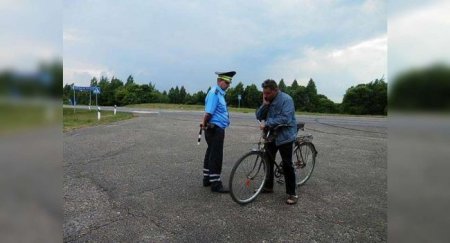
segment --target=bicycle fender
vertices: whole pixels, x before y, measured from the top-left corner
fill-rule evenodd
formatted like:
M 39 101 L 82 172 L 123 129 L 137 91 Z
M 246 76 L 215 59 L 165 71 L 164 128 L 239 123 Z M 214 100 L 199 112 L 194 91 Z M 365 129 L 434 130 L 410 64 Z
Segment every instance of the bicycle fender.
M 312 147 L 316 156 L 318 153 L 317 149 L 316 149 L 314 144 L 310 142 L 308 142 Z
M 310 144 L 312 148 L 315 155 L 319 154 L 318 153 L 318 152 L 314 144 L 310 142 L 302 141 L 304 142 L 298 142 L 298 146 L 302 145 L 303 144 Z

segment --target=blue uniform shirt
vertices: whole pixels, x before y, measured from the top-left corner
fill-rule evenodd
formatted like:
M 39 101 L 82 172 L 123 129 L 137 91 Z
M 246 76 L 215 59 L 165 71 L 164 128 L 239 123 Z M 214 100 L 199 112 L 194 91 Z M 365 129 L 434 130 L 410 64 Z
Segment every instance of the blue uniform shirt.
M 220 88 L 220 87 L 216 85 L 209 91 L 205 99 L 205 112 L 211 114 L 212 116 L 209 122 L 214 124 L 224 129 L 229 126 L 230 122 L 229 121 L 229 116 L 224 95 L 225 95 L 225 91 Z

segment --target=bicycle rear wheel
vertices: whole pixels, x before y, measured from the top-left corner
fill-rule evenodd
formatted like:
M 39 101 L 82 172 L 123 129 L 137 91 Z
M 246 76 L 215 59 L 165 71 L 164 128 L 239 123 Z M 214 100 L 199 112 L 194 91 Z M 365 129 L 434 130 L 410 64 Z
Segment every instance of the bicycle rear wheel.
M 304 142 L 302 143 L 296 143 L 295 148 L 294 146 L 293 160 L 296 178 L 296 182 L 297 186 L 305 184 L 311 176 L 315 166 L 316 156 L 315 150 L 312 144 L 308 142 Z
M 265 160 L 263 158 L 263 153 L 256 151 L 251 151 L 239 159 L 235 164 L 231 172 L 229 181 L 230 195 L 234 201 L 240 204 L 246 204 L 252 202 L 262 190 L 265 181 L 267 168 Z

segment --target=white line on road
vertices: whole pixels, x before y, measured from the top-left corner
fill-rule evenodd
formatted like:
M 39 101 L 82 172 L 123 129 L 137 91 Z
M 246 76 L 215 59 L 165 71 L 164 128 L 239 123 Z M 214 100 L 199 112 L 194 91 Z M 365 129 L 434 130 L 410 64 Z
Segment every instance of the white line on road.
M 159 114 L 159 112 L 151 111 L 131 111 L 132 113 L 147 114 Z

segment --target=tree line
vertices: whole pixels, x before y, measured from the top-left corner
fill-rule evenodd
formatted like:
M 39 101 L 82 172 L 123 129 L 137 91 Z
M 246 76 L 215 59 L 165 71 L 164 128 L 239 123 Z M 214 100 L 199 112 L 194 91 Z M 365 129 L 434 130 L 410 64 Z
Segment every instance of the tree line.
M 417 111 L 436 112 L 443 111 L 448 112 L 450 108 L 450 65 L 443 63 L 435 63 L 428 66 L 416 68 L 399 73 L 394 79 L 389 89 L 389 109 L 396 111 L 408 111 L 406 112 Z
M 350 87 L 345 94 L 342 103 L 335 103 L 324 95 L 318 93 L 314 80 L 310 79 L 306 86 L 299 85 L 296 79 L 291 85 L 287 85 L 282 78 L 278 83 L 280 90 L 290 95 L 293 99 L 297 111 L 324 113 L 333 113 L 385 115 L 387 114 L 387 85 L 383 78 L 377 79 L 369 83 Z M 191 104 L 204 105 L 205 100 L 208 90 L 191 93 L 187 92 L 184 86 L 178 86 L 170 88 L 169 91 L 159 91 L 151 82 L 147 84 L 137 84 L 134 80 L 133 76 L 129 75 L 125 82 L 115 77 L 110 80 L 106 77 L 102 76 L 99 80 L 95 77 L 91 79 L 90 86 L 97 86 L 101 88 L 101 93 L 98 97 L 98 104 L 106 106 L 112 106 L 114 105 L 123 106 L 131 104 L 152 103 Z M 256 108 L 261 104 L 262 92 L 255 84 L 245 86 L 240 82 L 228 89 L 225 97 L 227 102 L 230 107 L 235 107 Z M 89 104 L 90 97 L 88 92 L 76 92 L 76 104 Z M 72 85 L 66 84 L 63 89 L 64 104 L 70 103 L 73 96 Z M 238 95 L 241 95 L 241 100 L 238 100 Z

